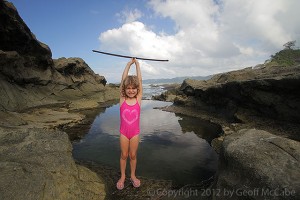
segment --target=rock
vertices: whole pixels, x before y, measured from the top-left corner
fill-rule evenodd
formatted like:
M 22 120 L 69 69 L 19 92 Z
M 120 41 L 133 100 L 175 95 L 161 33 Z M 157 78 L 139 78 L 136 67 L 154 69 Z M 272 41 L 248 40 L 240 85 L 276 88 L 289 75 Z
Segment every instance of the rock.
M 300 127 L 300 92 L 299 88 L 300 82 L 300 66 L 282 67 L 280 66 L 272 67 L 249 68 L 215 75 L 211 79 L 203 81 L 187 79 L 181 84 L 180 91 L 184 94 L 176 93 L 176 98 L 172 97 L 175 105 L 190 107 L 203 111 L 209 112 L 215 115 L 219 115 L 232 123 L 244 123 L 251 124 L 253 128 L 258 125 L 264 129 L 268 129 L 275 124 L 278 133 L 282 132 L 282 128 L 291 139 L 299 140 L 300 136 L 295 132 L 296 128 L 292 130 L 283 124 L 290 124 L 289 127 Z M 165 93 L 164 99 L 167 99 L 167 93 Z M 267 121 L 273 122 L 268 124 Z
M 51 52 L 48 46 L 38 41 L 34 35 L 19 15 L 13 4 L 6 1 L 0 1 L 0 24 L 1 22 L 0 32 L 0 111 L 4 111 L 19 112 L 32 107 L 54 104 L 63 103 L 81 98 L 86 98 L 97 93 L 102 93 L 104 97 L 106 91 L 112 89 L 112 87 L 105 88 L 106 82 L 104 77 L 94 73 L 90 67 L 80 58 L 61 58 L 53 60 Z M 98 102 L 94 100 L 94 106 Z M 118 98 L 118 95 L 114 97 L 112 98 Z
M 118 90 L 112 87 L 105 87 L 106 81 L 104 77 L 94 73 L 86 63 L 81 58 L 60 59 L 54 63 L 60 66 L 59 70 L 49 68 L 45 70 L 38 70 L 34 68 L 24 66 L 25 59 L 16 52 L 4 52 L 0 50 L 0 65 L 3 67 L 0 70 L 0 90 L 1 94 L 0 101 L 0 110 L 19 111 L 32 107 L 43 105 L 60 103 L 85 97 L 86 98 L 97 93 L 101 93 L 104 94 L 108 90 Z M 117 95 L 112 98 L 116 98 L 119 96 Z
M 13 4 L 7 1 L 0 1 L 0 25 L 1 23 L 0 32 L 0 50 L 8 52 L 15 51 L 24 58 L 25 67 L 29 66 L 33 68 L 37 68 L 42 70 L 46 69 L 52 65 L 53 63 L 51 58 L 52 54 L 50 48 L 46 45 L 37 40 L 33 33 L 30 30 L 19 15 L 16 9 Z M 0 67 L 5 67 L 4 65 Z
M 94 73 L 90 67 L 85 63 L 83 59 L 79 58 L 61 58 L 57 59 L 54 59 L 54 66 L 57 71 L 64 76 L 69 78 L 68 83 L 69 81 L 69 85 L 72 84 L 76 83 L 89 82 L 93 83 L 95 85 L 99 84 L 104 85 L 106 85 L 106 80 L 104 77 Z
M 300 195 L 300 143 L 296 141 L 274 135 L 265 131 L 253 129 L 243 129 L 235 133 L 225 137 L 220 154 L 220 165 L 218 171 L 215 187 L 220 191 L 219 196 L 215 196 L 215 199 L 229 199 L 229 196 L 224 195 L 224 191 L 234 191 L 233 195 L 231 199 L 241 199 L 242 197 L 248 199 L 299 199 Z M 244 196 L 238 196 L 240 195 L 244 190 Z M 252 194 L 257 191 L 257 195 Z
M 216 152 L 217 153 L 219 154 L 220 153 L 220 149 L 221 149 L 224 138 L 224 136 L 220 136 L 218 137 L 213 139 L 211 143 L 211 145 Z
M 95 173 L 84 167 L 76 164 L 72 157 L 72 147 L 69 141 L 66 133 L 59 131 L 53 131 L 41 129 L 8 130 L 0 128 L 0 167 L 1 171 L 0 178 L 0 199 L 104 199 L 105 195 L 105 187 L 103 182 Z
M 84 120 L 85 116 L 78 112 L 85 109 L 94 109 L 104 102 L 119 98 L 119 88 L 106 86 L 106 81 L 104 77 L 94 73 L 88 65 L 80 58 L 64 58 L 53 60 L 50 48 L 38 40 L 23 21 L 13 4 L 6 1 L 0 1 L 0 109 L 1 125 L 0 132 L 0 199 L 105 199 L 105 185 L 98 175 L 86 168 L 75 163 L 72 157 L 72 147 L 67 134 L 57 130 L 77 124 Z
M 192 80 L 188 79 L 183 82 L 180 88 L 186 96 L 191 96 L 196 97 L 198 101 L 202 101 L 212 106 L 219 107 L 228 107 L 230 103 L 238 107 L 246 107 L 249 109 L 255 109 L 263 114 L 267 115 L 272 114 L 269 117 L 279 118 L 278 114 L 282 115 L 283 119 L 290 120 L 299 121 L 298 114 L 296 120 L 293 109 L 299 109 L 297 105 L 300 105 L 299 94 L 297 88 L 300 83 L 300 68 L 296 66 L 292 67 L 275 67 L 254 69 L 248 68 L 216 75 L 209 80 L 204 81 Z M 293 112 L 288 115 L 287 109 Z
M 22 119 L 24 121 L 26 121 L 26 125 L 23 125 L 17 128 L 40 128 L 49 129 L 64 128 L 71 127 L 82 121 L 85 117 L 85 116 L 79 113 L 69 113 L 69 110 L 66 108 L 34 108 L 26 112 L 20 113 L 18 113 L 18 117 Z

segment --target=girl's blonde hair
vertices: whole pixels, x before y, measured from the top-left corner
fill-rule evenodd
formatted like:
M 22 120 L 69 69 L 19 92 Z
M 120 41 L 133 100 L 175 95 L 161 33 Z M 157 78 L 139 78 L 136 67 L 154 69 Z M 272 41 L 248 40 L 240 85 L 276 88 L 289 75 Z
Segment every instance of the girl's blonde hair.
M 123 82 L 122 87 L 122 95 L 123 97 L 127 97 L 126 93 L 125 91 L 128 86 L 133 86 L 131 87 L 136 88 L 138 89 L 137 94 L 139 93 L 139 81 L 136 75 L 130 75 L 126 77 Z

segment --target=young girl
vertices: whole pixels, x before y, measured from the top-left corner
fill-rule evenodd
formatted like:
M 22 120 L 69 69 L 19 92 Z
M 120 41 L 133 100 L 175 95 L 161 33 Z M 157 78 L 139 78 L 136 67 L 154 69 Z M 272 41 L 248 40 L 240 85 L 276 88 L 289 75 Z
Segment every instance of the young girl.
M 120 163 L 121 177 L 117 183 L 117 189 L 121 190 L 124 188 L 125 176 L 125 172 L 128 155 L 129 155 L 131 172 L 130 179 L 134 187 L 139 187 L 141 183 L 139 179 L 137 179 L 135 173 L 137 161 L 137 151 L 139 142 L 140 124 L 140 111 L 142 96 L 142 79 L 140 67 L 139 63 L 134 57 L 127 64 L 124 70 L 122 77 L 120 88 L 120 144 L 121 150 Z M 129 69 L 134 62 L 136 69 L 136 76 L 128 76 Z

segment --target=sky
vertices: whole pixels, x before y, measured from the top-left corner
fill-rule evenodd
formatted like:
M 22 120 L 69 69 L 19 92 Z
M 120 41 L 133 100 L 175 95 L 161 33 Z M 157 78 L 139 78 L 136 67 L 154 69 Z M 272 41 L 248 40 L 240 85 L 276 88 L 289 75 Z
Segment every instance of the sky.
M 244 68 L 263 63 L 277 52 L 283 49 L 286 42 L 296 40 L 296 46 L 300 46 L 300 15 L 299 17 L 300 0 L 171 0 L 25 0 L 7 0 L 14 4 L 22 18 L 38 40 L 50 46 L 54 60 L 61 57 L 81 57 L 95 73 L 104 76 L 109 83 L 116 83 L 120 81 L 124 68 L 129 59 L 108 56 L 92 52 L 92 50 L 96 50 L 122 54 L 131 56 L 161 59 L 168 59 L 169 62 L 140 61 L 143 79 L 170 78 L 182 76 L 205 76 Z M 135 74 L 134 67 L 130 70 L 130 74 Z

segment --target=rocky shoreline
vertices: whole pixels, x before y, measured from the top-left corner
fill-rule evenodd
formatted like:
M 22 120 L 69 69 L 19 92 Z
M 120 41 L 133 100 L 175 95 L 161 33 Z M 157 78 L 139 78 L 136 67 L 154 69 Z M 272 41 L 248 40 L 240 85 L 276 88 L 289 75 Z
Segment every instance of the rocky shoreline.
M 34 35 L 21 18 L 13 4 L 6 1 L 0 1 L 0 93 L 0 145 L 0 199 L 101 199 L 110 198 L 163 199 L 163 196 L 149 196 L 149 189 L 164 189 L 168 191 L 177 191 L 167 182 L 157 182 L 145 179 L 146 186 L 141 190 L 127 190 L 112 197 L 113 179 L 107 179 L 107 174 L 116 174 L 116 172 L 91 163 L 75 162 L 72 156 L 72 146 L 70 141 L 82 137 L 81 133 L 88 128 L 95 113 L 103 112 L 107 106 L 114 104 L 118 98 L 119 90 L 117 86 L 107 85 L 104 77 L 94 73 L 81 58 L 67 58 L 53 59 L 50 48 L 36 39 Z M 206 81 L 185 80 L 180 87 L 173 85 L 167 93 L 155 98 L 175 102 L 172 106 L 161 108 L 167 111 L 198 117 L 221 125 L 225 134 L 212 141 L 212 145 L 220 155 L 218 171 L 214 178 L 214 183 L 203 188 L 208 199 L 240 199 L 241 195 L 236 191 L 243 192 L 243 197 L 250 199 L 299 199 L 300 191 L 299 185 L 300 175 L 299 171 L 300 147 L 299 143 L 300 99 L 299 87 L 300 83 L 300 67 L 298 62 L 293 66 L 269 66 L 265 65 L 216 75 Z
M 207 81 L 185 80 L 180 87 L 153 98 L 156 99 L 174 101 L 173 105 L 163 108 L 163 110 L 201 118 L 221 125 L 225 133 L 212 141 L 212 145 L 219 154 L 220 160 L 217 174 L 215 176 L 214 184 L 210 186 L 209 191 L 215 191 L 213 199 L 228 199 L 228 191 L 232 192 L 231 199 L 239 199 L 242 193 L 248 199 L 298 199 L 300 195 L 299 179 L 300 175 L 300 152 L 299 123 L 300 95 L 298 89 L 300 82 L 300 64 L 291 67 L 281 66 L 262 66 L 254 68 L 249 68 L 216 75 Z
M 112 85 L 107 85 L 104 77 L 94 73 L 86 63 L 80 58 L 68 58 L 52 59 L 52 53 L 48 46 L 38 41 L 19 15 L 13 4 L 6 1 L 0 1 L 0 93 L 0 114 L 1 118 L 0 127 L 0 167 L 1 171 L 0 180 L 0 199 L 104 199 L 106 195 L 104 181 L 99 175 L 87 168 L 76 163 L 72 156 L 72 145 L 69 139 L 75 136 L 64 131 L 75 125 L 84 123 L 88 118 L 89 111 L 98 110 L 106 106 L 118 98 L 119 89 Z

